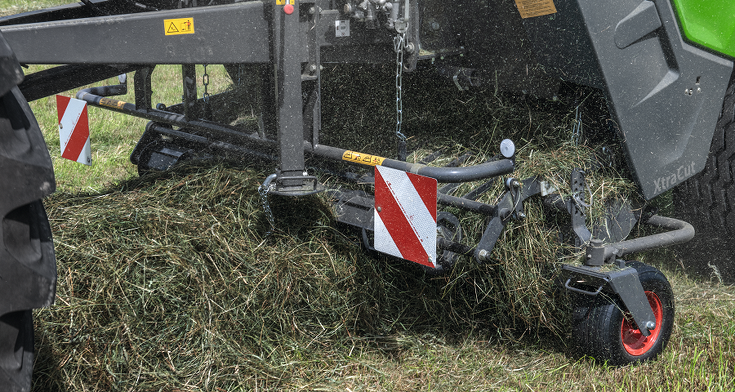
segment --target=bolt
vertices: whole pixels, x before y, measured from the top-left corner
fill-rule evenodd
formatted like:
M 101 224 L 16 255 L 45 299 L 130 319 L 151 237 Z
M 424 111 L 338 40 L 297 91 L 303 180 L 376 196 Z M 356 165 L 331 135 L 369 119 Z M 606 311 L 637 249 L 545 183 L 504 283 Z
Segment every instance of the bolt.
M 521 220 L 526 218 L 526 217 L 525 213 L 521 212 L 517 212 L 517 215 L 518 219 L 522 219 Z
M 656 325 L 657 324 L 653 321 L 649 321 L 646 323 L 646 327 L 649 331 L 655 329 Z
M 381 212 L 382 211 L 382 207 L 379 206 L 376 208 L 378 212 Z
M 314 15 L 316 12 L 316 8 L 314 7 L 310 7 L 312 8 L 309 8 L 308 12 L 310 15 Z
M 313 73 L 316 72 L 317 68 L 317 66 L 313 64 L 309 66 L 309 71 Z
M 440 24 L 438 22 L 434 21 L 432 22 L 431 23 L 431 28 L 435 31 L 440 29 Z
M 415 51 L 415 47 L 414 43 L 410 42 L 405 45 L 405 51 L 410 54 L 414 52 Z
M 482 249 L 478 252 L 478 256 L 480 260 L 484 261 L 488 258 L 489 254 L 488 250 Z

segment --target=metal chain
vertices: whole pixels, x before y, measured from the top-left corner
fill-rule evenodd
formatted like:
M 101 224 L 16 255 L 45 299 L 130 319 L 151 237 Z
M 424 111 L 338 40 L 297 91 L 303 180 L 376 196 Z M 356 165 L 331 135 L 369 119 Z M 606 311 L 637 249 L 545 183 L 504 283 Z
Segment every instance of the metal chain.
M 204 64 L 204 72 L 202 76 L 202 82 L 204 89 L 203 97 L 205 102 L 205 103 L 209 103 L 209 98 L 210 94 L 208 92 L 209 79 L 209 75 L 207 72 L 207 64 Z
M 401 142 L 405 142 L 407 138 L 401 131 L 403 120 L 402 86 L 402 77 L 405 47 L 405 32 L 397 34 L 394 40 L 394 49 L 396 53 L 396 129 L 396 135 Z
M 268 200 L 268 194 L 271 189 L 271 185 L 272 181 L 276 179 L 277 174 L 270 174 L 263 183 L 258 189 L 263 207 L 265 212 L 266 218 L 270 226 L 268 230 L 264 235 L 269 236 L 275 229 L 275 224 L 274 217 L 271 210 Z

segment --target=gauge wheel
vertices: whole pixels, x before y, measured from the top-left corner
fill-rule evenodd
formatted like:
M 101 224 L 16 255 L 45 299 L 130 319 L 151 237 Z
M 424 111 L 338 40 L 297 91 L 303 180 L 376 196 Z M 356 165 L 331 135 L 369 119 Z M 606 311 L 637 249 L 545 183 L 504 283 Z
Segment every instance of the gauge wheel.
M 656 326 L 648 336 L 644 336 L 630 316 L 619 298 L 602 293 L 594 297 L 584 296 L 577 297 L 577 303 L 573 311 L 572 324 L 572 339 L 578 355 L 586 355 L 611 365 L 625 365 L 655 359 L 665 348 L 672 332 L 675 310 L 672 289 L 666 277 L 656 268 L 637 262 L 630 262 L 626 264 L 636 269 L 656 322 Z

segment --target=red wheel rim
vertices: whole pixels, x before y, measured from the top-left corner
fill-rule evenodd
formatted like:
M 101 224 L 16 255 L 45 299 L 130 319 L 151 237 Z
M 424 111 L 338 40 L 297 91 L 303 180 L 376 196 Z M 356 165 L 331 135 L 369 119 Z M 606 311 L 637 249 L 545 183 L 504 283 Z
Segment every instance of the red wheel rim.
M 623 319 L 621 330 L 621 337 L 624 348 L 630 355 L 637 356 L 643 355 L 651 349 L 657 341 L 660 334 L 663 321 L 663 307 L 659 298 L 654 292 L 646 291 L 646 295 L 655 317 L 656 326 L 651 332 L 649 336 L 644 336 L 641 332 L 635 325 L 632 320 L 629 321 L 630 316 Z

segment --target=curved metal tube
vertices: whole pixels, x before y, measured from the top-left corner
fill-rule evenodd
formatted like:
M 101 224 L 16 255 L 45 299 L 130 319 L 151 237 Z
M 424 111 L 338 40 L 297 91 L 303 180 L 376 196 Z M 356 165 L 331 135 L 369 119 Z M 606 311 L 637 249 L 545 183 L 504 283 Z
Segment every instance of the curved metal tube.
M 665 229 L 671 230 L 671 231 L 605 245 L 605 259 L 607 260 L 611 257 L 620 257 L 626 254 L 668 246 L 683 243 L 689 241 L 694 237 L 695 231 L 692 225 L 684 221 L 672 218 L 654 215 L 645 222 L 645 224 Z
M 381 165 L 391 168 L 425 176 L 433 178 L 440 182 L 446 183 L 457 182 L 469 182 L 511 173 L 514 171 L 514 162 L 510 159 L 503 159 L 496 161 L 465 167 L 435 167 L 384 158 Z M 343 154 L 348 150 L 324 145 L 313 145 L 305 141 L 305 150 L 319 156 L 335 160 L 343 160 Z M 360 164 L 359 162 L 349 161 L 345 161 L 349 163 Z

